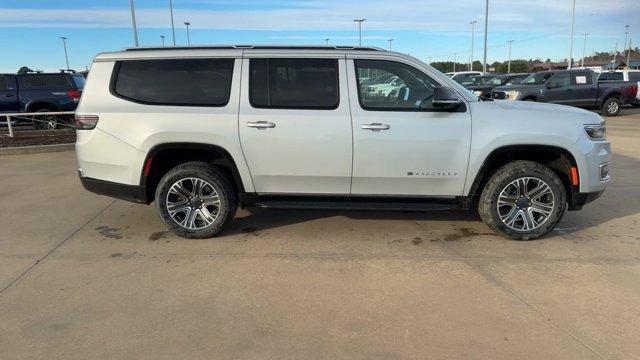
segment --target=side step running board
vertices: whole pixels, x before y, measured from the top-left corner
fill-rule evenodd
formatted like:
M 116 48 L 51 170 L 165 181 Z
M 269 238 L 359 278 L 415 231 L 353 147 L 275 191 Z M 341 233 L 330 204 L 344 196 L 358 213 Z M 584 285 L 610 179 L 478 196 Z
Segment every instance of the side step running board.
M 435 203 L 399 202 L 355 202 L 333 201 L 307 201 L 285 200 L 270 200 L 260 201 L 255 202 L 256 207 L 271 209 L 315 209 L 338 210 L 356 210 L 360 211 L 365 210 L 392 211 L 439 211 L 457 209 L 456 205 L 450 204 Z

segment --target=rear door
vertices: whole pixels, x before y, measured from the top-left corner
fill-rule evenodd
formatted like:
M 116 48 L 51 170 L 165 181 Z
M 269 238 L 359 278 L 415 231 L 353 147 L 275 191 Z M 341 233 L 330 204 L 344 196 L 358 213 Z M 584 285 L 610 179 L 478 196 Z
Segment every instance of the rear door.
M 574 91 L 574 97 L 569 105 L 580 107 L 591 107 L 595 105 L 598 91 L 598 87 L 596 83 L 594 83 L 594 77 L 592 73 L 585 71 L 571 73 L 571 86 Z
M 362 58 L 357 55 L 349 55 L 348 65 L 353 129 L 353 163 L 352 194 L 369 195 L 448 196 L 462 195 L 469 154 L 471 135 L 471 114 L 468 106 L 461 107 L 459 112 L 438 112 L 431 104 L 435 86 L 441 85 L 440 81 L 419 64 L 404 59 L 392 60 L 374 57 Z M 373 86 L 358 86 L 358 79 L 368 73 L 381 74 L 389 73 L 400 78 L 403 85 L 395 92 L 387 94 L 371 91 Z
M 14 76 L 10 75 L 0 75 L 0 112 L 8 113 L 19 112 L 19 104 L 17 94 L 17 88 Z
M 256 192 L 261 193 L 329 194 L 349 194 L 352 160 L 352 138 L 344 54 L 324 52 L 314 55 L 291 52 L 268 53 L 263 50 L 245 52 L 242 68 L 241 102 L 239 116 L 239 131 L 242 148 L 250 170 Z
M 551 77 L 546 84 L 547 84 L 547 88 L 545 92 L 544 98 L 545 102 L 568 105 L 571 105 L 573 98 L 573 90 L 571 87 L 571 81 L 569 73 L 557 73 Z M 553 84 L 553 87 L 549 87 L 550 84 Z

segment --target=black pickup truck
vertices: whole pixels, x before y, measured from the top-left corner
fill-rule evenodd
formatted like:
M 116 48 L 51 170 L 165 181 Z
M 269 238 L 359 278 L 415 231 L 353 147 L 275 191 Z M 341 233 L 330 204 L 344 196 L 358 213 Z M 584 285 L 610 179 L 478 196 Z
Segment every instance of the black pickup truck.
M 591 109 L 601 109 L 603 116 L 614 116 L 619 113 L 623 105 L 633 104 L 638 85 L 627 82 L 614 82 L 598 83 L 597 74 L 589 70 L 580 69 L 578 70 L 563 70 L 538 72 L 531 75 L 518 84 L 496 87 L 491 91 L 491 98 L 495 100 L 514 100 L 547 102 L 584 108 Z
M 84 76 L 74 73 L 62 72 L 60 73 L 38 73 L 16 74 L 0 74 L 0 114 L 7 113 L 46 112 L 63 111 L 74 111 L 78 104 L 85 81 Z M 55 128 L 58 123 L 34 121 L 34 126 L 38 128 Z

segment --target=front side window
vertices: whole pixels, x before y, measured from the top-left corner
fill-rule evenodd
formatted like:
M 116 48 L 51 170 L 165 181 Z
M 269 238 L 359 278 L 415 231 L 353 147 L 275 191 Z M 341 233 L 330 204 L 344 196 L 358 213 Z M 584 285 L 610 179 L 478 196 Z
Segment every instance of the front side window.
M 363 78 L 382 79 L 365 84 L 359 83 L 358 93 L 360 103 L 363 109 L 368 110 L 427 111 L 433 107 L 431 102 L 434 94 L 434 88 L 440 85 L 429 76 L 411 66 L 399 62 L 383 60 L 355 60 L 356 75 L 358 80 Z
M 526 78 L 522 81 L 522 84 L 531 85 L 537 85 L 545 83 L 548 79 L 554 75 L 554 73 L 535 73 Z
M 229 102 L 233 71 L 234 59 L 164 59 L 162 60 L 130 60 L 117 63 L 115 70 L 115 78 L 111 84 L 112 93 L 120 97 L 137 102 L 161 105 L 192 106 L 224 106 Z
M 255 58 L 250 60 L 250 69 L 249 88 L 251 105 L 258 108 L 311 109 L 334 109 L 339 106 L 338 59 L 271 58 Z

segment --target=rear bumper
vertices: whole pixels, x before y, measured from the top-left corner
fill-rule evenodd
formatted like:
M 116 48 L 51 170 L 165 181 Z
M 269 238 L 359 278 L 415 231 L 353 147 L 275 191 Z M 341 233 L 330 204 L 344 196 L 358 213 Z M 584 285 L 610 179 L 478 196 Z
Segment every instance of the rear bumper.
M 600 197 L 604 192 L 604 190 L 600 190 L 602 191 L 583 193 L 575 193 L 572 195 L 568 210 L 571 211 L 581 210 L 584 205 L 588 203 L 592 202 Z
M 146 189 L 142 186 L 128 185 L 106 181 L 80 176 L 81 183 L 85 189 L 91 192 L 132 202 L 144 204 L 149 204 L 146 193 Z

